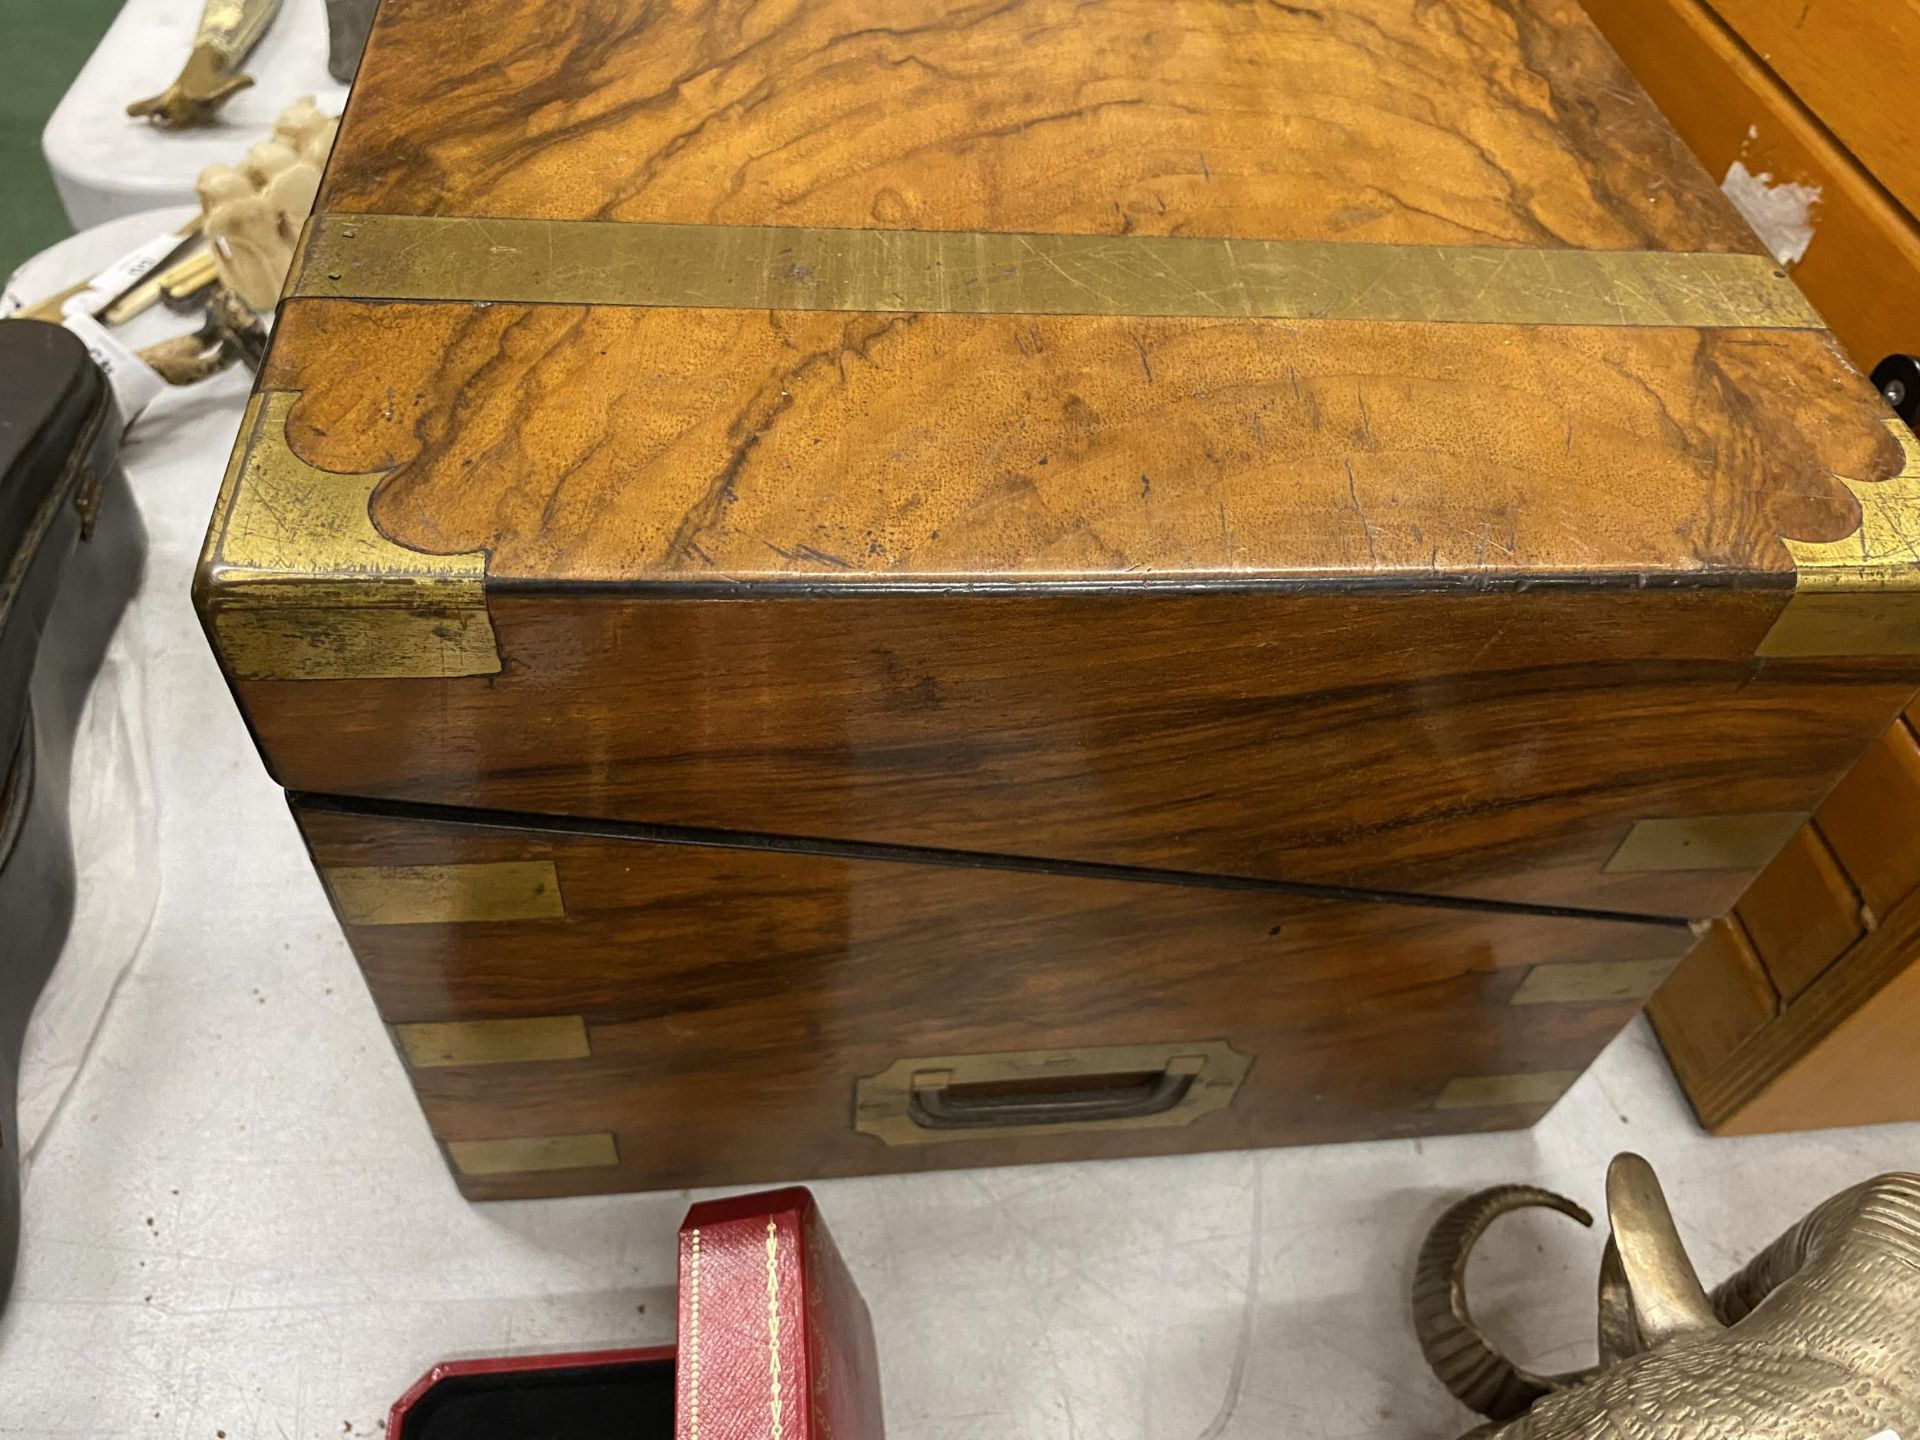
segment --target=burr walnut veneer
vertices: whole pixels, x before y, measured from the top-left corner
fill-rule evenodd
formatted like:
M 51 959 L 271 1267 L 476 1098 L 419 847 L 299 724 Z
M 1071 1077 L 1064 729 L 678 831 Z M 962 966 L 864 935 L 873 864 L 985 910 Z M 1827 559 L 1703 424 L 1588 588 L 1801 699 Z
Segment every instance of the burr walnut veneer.
M 818 0 L 761 4 L 388 0 L 374 29 L 210 532 L 196 595 L 239 702 L 294 808 L 433 1124 L 469 1194 L 518 1195 L 1484 1128 L 1536 1119 L 1920 685 L 1920 605 L 1909 526 L 1920 470 L 1880 403 L 1571 0 L 988 0 Z

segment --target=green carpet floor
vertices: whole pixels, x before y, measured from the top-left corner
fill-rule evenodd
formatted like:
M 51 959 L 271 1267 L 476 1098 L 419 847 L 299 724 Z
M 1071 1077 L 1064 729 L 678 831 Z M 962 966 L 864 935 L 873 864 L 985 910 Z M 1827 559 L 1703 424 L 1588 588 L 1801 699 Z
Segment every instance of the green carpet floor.
M 117 12 L 120 0 L 5 0 L 0 6 L 0 54 L 6 57 L 6 74 L 0 86 L 0 279 L 29 256 L 71 232 L 40 149 L 40 134 L 48 117 Z

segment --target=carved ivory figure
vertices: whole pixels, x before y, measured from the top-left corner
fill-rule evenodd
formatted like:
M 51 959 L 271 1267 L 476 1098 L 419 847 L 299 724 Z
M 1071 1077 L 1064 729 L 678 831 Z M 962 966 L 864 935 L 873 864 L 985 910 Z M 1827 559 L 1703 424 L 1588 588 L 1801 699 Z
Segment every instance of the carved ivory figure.
M 256 311 L 272 311 L 289 268 L 300 230 L 312 207 L 337 122 L 321 113 L 309 96 L 294 103 L 276 121 L 272 136 L 253 145 L 242 165 L 214 164 L 203 170 L 195 183 L 205 217 L 205 228 L 222 283 Z

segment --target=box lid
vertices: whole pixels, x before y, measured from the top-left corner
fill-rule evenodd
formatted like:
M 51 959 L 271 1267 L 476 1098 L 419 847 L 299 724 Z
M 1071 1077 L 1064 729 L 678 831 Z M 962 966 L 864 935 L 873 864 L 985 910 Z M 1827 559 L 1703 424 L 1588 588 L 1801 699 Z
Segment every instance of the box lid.
M 1736 577 L 1784 584 L 1793 561 L 1776 536 L 1835 541 L 1858 523 L 1840 475 L 1871 482 L 1899 467 L 1876 397 L 1572 0 L 1415 6 L 1403 0 L 1336 0 L 1327 6 L 1026 2 L 991 8 L 928 0 L 728 9 L 613 3 L 563 16 L 531 0 L 486 0 L 454 10 L 416 0 L 385 6 L 364 58 L 261 382 L 290 450 L 324 472 L 368 476 L 374 528 L 407 553 L 469 559 L 491 585 L 1142 583 L 1354 576 L 1430 585 L 1455 580 Z
M 870 1317 L 808 1190 L 793 1187 L 694 1205 L 681 1229 L 676 1431 L 678 1440 L 879 1440 L 883 1433 L 878 1366 Z
M 1708 875 L 1607 867 L 1637 824 L 1731 815 L 1765 838 L 1807 811 L 1920 681 L 1920 597 L 1907 518 L 1920 483 L 1880 402 L 1572 0 L 1340 0 L 1308 5 L 834 0 L 757 6 L 390 1 L 378 17 L 211 529 L 197 589 L 209 630 L 277 778 L 292 788 L 470 807 L 1688 916 L 1718 912 L 1771 850 L 1759 843 Z

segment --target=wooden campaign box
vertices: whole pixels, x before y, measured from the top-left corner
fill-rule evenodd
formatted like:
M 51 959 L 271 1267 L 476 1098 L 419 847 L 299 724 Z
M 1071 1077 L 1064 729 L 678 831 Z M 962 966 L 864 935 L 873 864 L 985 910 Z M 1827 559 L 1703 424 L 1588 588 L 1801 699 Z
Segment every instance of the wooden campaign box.
M 1571 0 L 1336 0 L 1324 5 L 827 0 L 810 6 L 389 2 L 376 23 L 209 534 L 196 597 L 237 698 L 294 811 L 435 1131 L 469 1195 L 530 1195 L 1515 1127 L 1539 1118 L 1920 686 L 1920 577 L 1909 540 L 1920 470 L 1880 402 Z

